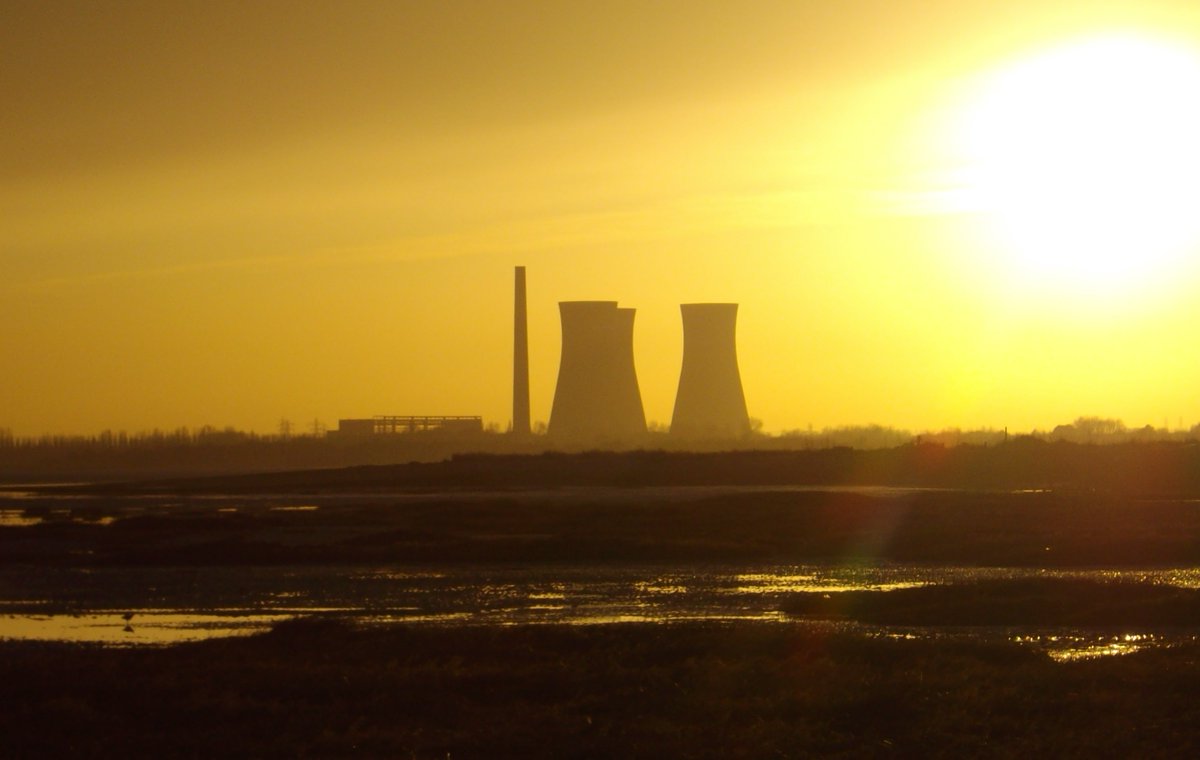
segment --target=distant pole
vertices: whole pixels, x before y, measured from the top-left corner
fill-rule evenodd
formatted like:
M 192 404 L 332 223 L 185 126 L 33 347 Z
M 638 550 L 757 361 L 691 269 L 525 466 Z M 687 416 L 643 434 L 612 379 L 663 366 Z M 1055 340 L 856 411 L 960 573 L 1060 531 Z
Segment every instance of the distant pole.
M 526 285 L 526 272 L 524 266 L 516 266 L 515 270 L 514 323 L 513 403 L 512 422 L 512 433 L 518 435 L 530 435 L 528 338 L 527 331 Z

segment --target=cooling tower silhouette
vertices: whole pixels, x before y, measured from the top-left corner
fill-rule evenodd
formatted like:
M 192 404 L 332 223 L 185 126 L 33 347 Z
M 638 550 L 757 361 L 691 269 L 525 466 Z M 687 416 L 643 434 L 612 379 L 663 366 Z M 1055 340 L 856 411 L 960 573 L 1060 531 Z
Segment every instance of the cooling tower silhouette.
M 558 377 L 548 430 L 552 436 L 575 439 L 628 439 L 646 433 L 646 423 L 633 360 L 633 336 L 634 308 L 618 308 L 616 301 L 578 301 L 559 303 L 562 331 L 562 350 Z
M 737 362 L 735 330 L 738 304 L 733 303 L 698 303 L 681 305 L 684 334 L 684 348 L 682 366 L 670 433 L 688 437 L 736 437 L 749 433 L 750 425 Z

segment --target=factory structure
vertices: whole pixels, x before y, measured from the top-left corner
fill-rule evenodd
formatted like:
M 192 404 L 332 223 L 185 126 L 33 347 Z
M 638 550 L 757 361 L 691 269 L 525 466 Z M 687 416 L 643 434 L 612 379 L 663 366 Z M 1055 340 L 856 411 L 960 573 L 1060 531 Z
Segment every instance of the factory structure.
M 340 437 L 365 437 L 379 435 L 438 432 L 451 434 L 478 433 L 484 432 L 482 416 L 411 416 L 377 415 L 371 418 L 353 419 L 340 419 L 338 427 L 334 433 Z
M 738 305 L 733 303 L 694 303 L 681 305 L 684 339 L 684 348 L 682 365 L 671 425 L 672 434 L 688 437 L 742 437 L 751 431 L 737 362 L 735 330 Z
M 565 301 L 559 303 L 562 341 L 559 371 L 546 435 L 565 444 L 624 444 L 640 441 L 648 432 L 635 366 L 633 344 L 635 309 L 619 306 L 618 301 Z M 719 440 L 745 437 L 751 430 L 737 362 L 736 337 L 737 303 L 693 303 L 681 305 L 684 351 L 670 433 L 678 438 Z M 482 416 L 382 416 L 339 420 L 336 436 L 346 438 L 422 433 L 458 435 L 484 433 Z M 511 434 L 516 438 L 531 436 L 526 268 L 518 265 L 514 273 L 512 412 Z
M 517 266 L 515 270 L 514 303 L 513 400 L 512 433 L 519 435 L 527 435 L 531 433 L 530 420 L 529 374 L 527 316 L 525 266 Z
M 646 433 L 646 422 L 634 364 L 633 345 L 634 308 L 619 308 L 616 301 L 574 301 L 559 303 L 562 332 L 562 346 L 558 378 L 548 428 L 550 436 L 573 439 L 628 439 Z
M 620 307 L 616 301 L 568 301 L 559 303 L 562 343 L 559 370 L 547 434 L 563 441 L 631 441 L 647 434 L 647 426 L 634 363 L 633 340 L 635 309 Z M 751 431 L 736 355 L 736 303 L 697 303 L 681 305 L 684 339 L 683 360 L 670 431 L 678 437 L 721 439 L 742 437 Z M 516 267 L 515 294 L 513 433 L 530 431 L 525 267 Z

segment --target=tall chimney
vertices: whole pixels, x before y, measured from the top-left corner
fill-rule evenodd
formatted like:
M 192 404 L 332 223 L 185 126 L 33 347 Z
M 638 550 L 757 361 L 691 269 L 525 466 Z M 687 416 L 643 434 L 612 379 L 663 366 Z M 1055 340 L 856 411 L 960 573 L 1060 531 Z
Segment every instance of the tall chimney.
M 526 287 L 525 266 L 516 266 L 515 272 L 514 329 L 513 392 L 512 434 L 525 435 L 530 434 L 528 337 L 527 330 Z

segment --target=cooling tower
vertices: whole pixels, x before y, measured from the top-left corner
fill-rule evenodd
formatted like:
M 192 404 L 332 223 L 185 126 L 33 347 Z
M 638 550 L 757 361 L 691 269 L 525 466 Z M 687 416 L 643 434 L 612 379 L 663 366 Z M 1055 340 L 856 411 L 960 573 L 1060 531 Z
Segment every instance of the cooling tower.
M 562 354 L 548 431 L 551 435 L 565 439 L 584 440 L 609 439 L 625 440 L 643 435 L 647 430 L 633 359 L 633 337 L 634 309 L 620 308 L 613 301 L 579 301 L 559 303 L 562 331 Z
M 515 271 L 514 296 L 514 340 L 512 433 L 516 435 L 527 435 L 531 432 L 530 425 L 529 396 L 529 373 L 525 266 L 516 266 Z
M 688 437 L 738 437 L 749 433 L 750 427 L 737 361 L 735 331 L 738 304 L 729 303 L 681 304 L 684 338 L 684 348 L 682 366 L 670 433 Z

